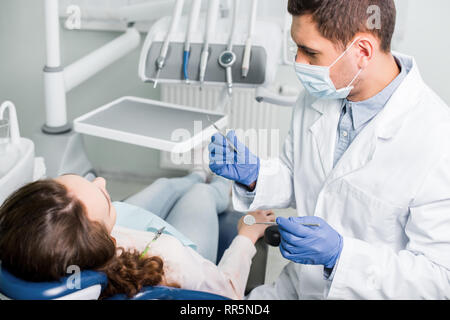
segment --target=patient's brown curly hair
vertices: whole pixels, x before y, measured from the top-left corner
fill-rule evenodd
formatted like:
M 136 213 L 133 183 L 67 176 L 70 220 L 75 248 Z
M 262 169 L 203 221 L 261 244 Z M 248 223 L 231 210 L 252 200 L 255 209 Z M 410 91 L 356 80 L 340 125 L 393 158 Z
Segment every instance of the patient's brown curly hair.
M 0 208 L 0 258 L 3 267 L 16 276 L 24 280 L 36 282 L 55 281 L 68 275 L 69 266 L 77 266 L 82 270 L 93 270 L 103 272 L 107 275 L 108 285 L 102 293 L 100 298 L 104 298 L 119 294 L 125 294 L 129 297 L 135 296 L 145 286 L 163 285 L 175 287 L 180 287 L 175 283 L 168 283 L 165 278 L 163 259 L 157 256 L 141 258 L 139 252 L 116 247 L 115 241 L 101 223 L 89 220 L 83 203 L 69 193 L 65 186 L 53 180 L 41 180 L 24 186 L 9 197 Z

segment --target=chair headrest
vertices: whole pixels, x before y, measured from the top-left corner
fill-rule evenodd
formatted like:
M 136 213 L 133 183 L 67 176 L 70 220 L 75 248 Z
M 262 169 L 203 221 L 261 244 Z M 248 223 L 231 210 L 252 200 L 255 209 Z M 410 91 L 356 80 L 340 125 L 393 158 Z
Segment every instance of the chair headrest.
M 4 268 L 0 268 L 0 293 L 11 299 L 20 300 L 51 300 L 65 297 L 90 287 L 97 285 L 101 285 L 101 290 L 105 289 L 108 280 L 105 274 L 93 271 L 84 271 L 80 273 L 80 287 L 71 289 L 68 285 L 70 276 L 62 278 L 58 281 L 52 282 L 30 282 L 22 280 L 16 277 Z M 229 298 L 205 292 L 182 289 L 164 286 L 155 286 L 151 287 L 146 287 L 139 293 L 129 300 L 224 300 L 229 300 Z M 111 300 L 128 300 L 129 298 L 124 294 L 118 294 L 108 299 Z
M 72 281 L 74 275 L 62 278 L 58 281 L 52 282 L 30 282 L 22 280 L 16 277 L 4 268 L 0 268 L 0 293 L 1 293 L 9 298 L 19 300 L 49 300 L 61 298 L 68 295 L 73 294 L 87 288 L 97 285 L 101 285 L 102 291 L 106 286 L 108 281 L 106 275 L 102 273 L 94 271 L 82 271 L 79 276 L 79 282 Z M 75 283 L 78 285 L 73 285 Z
M 142 291 L 132 298 L 128 298 L 126 295 L 122 294 L 116 295 L 107 299 L 108 300 L 229 300 L 231 299 L 222 296 L 206 292 L 199 291 L 195 291 L 184 289 L 177 288 L 164 286 L 154 286 L 152 287 L 144 287 Z

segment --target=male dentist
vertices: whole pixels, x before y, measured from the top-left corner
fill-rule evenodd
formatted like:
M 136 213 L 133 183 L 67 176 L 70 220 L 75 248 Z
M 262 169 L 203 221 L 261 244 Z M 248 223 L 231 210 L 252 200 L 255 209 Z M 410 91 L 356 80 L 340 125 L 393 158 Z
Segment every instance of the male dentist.
M 293 16 L 292 37 L 299 47 L 294 69 L 306 90 L 300 96 L 293 112 L 291 128 L 280 159 L 261 160 L 253 154 L 230 132 L 228 137 L 239 151 L 235 154 L 220 135 L 213 136 L 210 146 L 210 167 L 213 172 L 236 182 L 233 187 L 233 204 L 240 211 L 293 207 L 297 209 L 298 217 L 277 218 L 282 239 L 280 249 L 283 256 L 291 261 L 273 284 L 267 284 L 253 290 L 247 298 L 257 299 L 450 299 L 450 108 L 423 82 L 414 58 L 391 52 L 391 40 L 395 28 L 396 12 L 394 0 L 289 0 L 288 9 Z M 320 226 L 304 226 L 312 223 Z

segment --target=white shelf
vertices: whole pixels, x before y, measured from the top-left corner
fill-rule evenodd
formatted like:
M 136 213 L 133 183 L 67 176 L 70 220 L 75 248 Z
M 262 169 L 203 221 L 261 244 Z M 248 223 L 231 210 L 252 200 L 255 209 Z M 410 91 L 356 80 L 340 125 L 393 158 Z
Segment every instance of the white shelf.
M 228 122 L 228 116 L 217 112 L 177 105 L 154 100 L 145 99 L 134 97 L 123 97 L 112 102 L 74 120 L 74 130 L 80 133 L 149 148 L 176 153 L 183 153 L 191 150 L 209 140 L 216 130 L 207 119 L 207 115 L 220 129 L 225 128 Z M 179 141 L 174 141 L 176 137 Z

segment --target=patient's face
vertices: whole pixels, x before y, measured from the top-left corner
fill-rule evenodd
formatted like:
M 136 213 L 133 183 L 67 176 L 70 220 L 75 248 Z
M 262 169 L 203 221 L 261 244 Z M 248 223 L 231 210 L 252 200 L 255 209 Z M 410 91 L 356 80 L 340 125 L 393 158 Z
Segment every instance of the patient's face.
M 111 198 L 106 190 L 106 181 L 102 178 L 97 178 L 92 182 L 89 181 L 77 175 L 64 175 L 54 179 L 58 182 L 64 185 L 68 190 L 68 191 L 74 195 L 84 204 L 87 211 L 88 218 L 93 221 L 97 221 L 104 224 L 110 234 L 116 222 L 116 211 L 111 202 Z

